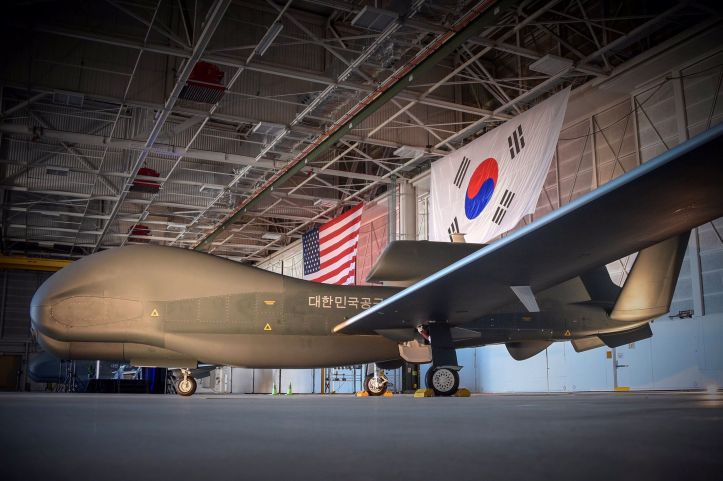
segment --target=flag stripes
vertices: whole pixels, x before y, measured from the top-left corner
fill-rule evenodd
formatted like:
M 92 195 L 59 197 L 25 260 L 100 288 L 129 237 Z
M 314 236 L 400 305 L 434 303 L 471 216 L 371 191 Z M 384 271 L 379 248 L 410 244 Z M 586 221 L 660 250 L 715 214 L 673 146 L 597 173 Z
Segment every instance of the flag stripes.
M 459 188 L 461 188 L 463 181 L 465 177 L 471 161 L 468 157 L 463 157 L 462 161 L 458 169 L 454 180 L 454 184 Z
M 361 225 L 362 204 L 361 203 L 318 228 L 313 229 L 305 233 L 302 237 L 304 269 L 304 279 L 329 284 L 354 284 L 359 232 Z
M 521 125 L 518 125 L 517 129 L 514 131 L 512 135 L 508 137 L 508 142 L 511 158 L 514 159 L 516 154 L 518 154 L 525 147 L 525 143 L 524 139 Z
M 492 221 L 496 224 L 500 225 L 507 211 L 501 207 L 499 206 L 498 206 L 493 217 Z
M 509 190 L 505 190 L 499 205 L 496 209 L 491 221 L 500 226 L 506 214 L 515 196 L 515 193 Z
M 516 194 L 508 190 L 505 190 L 501 201 L 500 204 L 506 208 L 509 208 L 513 199 L 515 195 Z
M 457 217 L 454 217 L 453 221 L 448 230 L 450 241 L 454 241 L 453 240 L 452 234 L 460 233 L 459 228 L 458 221 Z

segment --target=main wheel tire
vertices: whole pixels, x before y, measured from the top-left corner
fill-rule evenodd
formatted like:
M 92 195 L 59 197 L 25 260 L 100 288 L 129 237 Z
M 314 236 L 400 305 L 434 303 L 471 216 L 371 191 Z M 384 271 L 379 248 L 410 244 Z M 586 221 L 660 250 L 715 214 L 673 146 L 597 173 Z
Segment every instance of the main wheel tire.
M 459 385 L 459 376 L 456 370 L 445 368 L 432 368 L 428 371 L 432 373 L 428 378 L 432 388 L 437 396 L 452 396 L 457 392 Z
M 383 377 L 375 378 L 373 374 L 366 375 L 364 386 L 366 391 L 370 396 L 382 396 L 387 391 L 387 387 L 388 383 L 383 381 Z
M 425 375 L 425 387 L 429 389 L 432 389 L 432 375 L 434 371 L 434 368 L 430 366 Z
M 182 378 L 177 382 L 176 387 L 177 393 L 182 396 L 190 396 L 194 394 L 197 388 L 197 384 L 194 378 L 190 376 L 185 377 L 187 378 Z

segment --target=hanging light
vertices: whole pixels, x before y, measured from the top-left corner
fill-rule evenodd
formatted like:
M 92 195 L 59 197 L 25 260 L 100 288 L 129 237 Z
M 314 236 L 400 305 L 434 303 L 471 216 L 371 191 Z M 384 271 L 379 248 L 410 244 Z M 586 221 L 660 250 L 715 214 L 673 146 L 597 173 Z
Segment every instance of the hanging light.
M 271 25 L 255 49 L 255 53 L 260 56 L 263 56 L 279 34 L 283 28 L 283 24 L 278 21 Z

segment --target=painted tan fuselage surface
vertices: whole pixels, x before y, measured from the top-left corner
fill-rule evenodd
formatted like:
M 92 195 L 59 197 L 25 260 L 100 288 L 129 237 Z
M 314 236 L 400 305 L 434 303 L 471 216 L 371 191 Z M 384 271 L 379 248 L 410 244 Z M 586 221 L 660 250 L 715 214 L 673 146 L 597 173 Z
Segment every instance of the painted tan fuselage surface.
M 331 335 L 336 324 L 361 312 L 398 291 L 394 288 L 326 285 L 291 278 L 209 255 L 182 249 L 154 246 L 130 246 L 106 251 L 79 260 L 53 275 L 36 293 L 31 304 L 32 323 L 42 345 L 60 358 L 125 360 L 137 365 L 180 367 L 194 365 L 199 362 L 247 367 L 274 367 L 295 368 L 346 365 L 400 359 L 396 342 L 377 335 Z

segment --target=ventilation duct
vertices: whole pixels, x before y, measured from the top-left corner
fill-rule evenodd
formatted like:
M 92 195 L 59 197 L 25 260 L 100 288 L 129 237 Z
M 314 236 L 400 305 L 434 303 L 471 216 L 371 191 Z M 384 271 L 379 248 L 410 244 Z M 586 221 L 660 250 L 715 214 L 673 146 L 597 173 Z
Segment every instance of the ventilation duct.
M 67 177 L 69 173 L 69 168 L 51 166 L 47 166 L 46 169 L 46 174 L 49 175 L 59 176 L 63 177 Z
M 142 242 L 146 243 L 151 240 L 147 238 L 151 236 L 151 230 L 147 225 L 141 224 L 136 224 L 130 229 L 129 234 L 129 239 L 138 242 Z
M 225 88 L 222 82 L 225 73 L 217 66 L 207 62 L 199 61 L 194 67 L 186 84 L 181 91 L 180 98 L 186 100 L 202 103 L 211 104 L 217 104 L 224 95 Z
M 384 30 L 398 18 L 397 13 L 390 11 L 369 6 L 365 6 L 354 18 L 351 23 L 353 26 L 374 31 L 380 32 Z
M 149 179 L 150 178 L 159 178 L 160 174 L 155 170 L 145 167 L 143 167 L 138 170 L 137 177 L 130 188 L 131 191 L 149 193 L 157 193 L 160 188 L 160 183 Z

